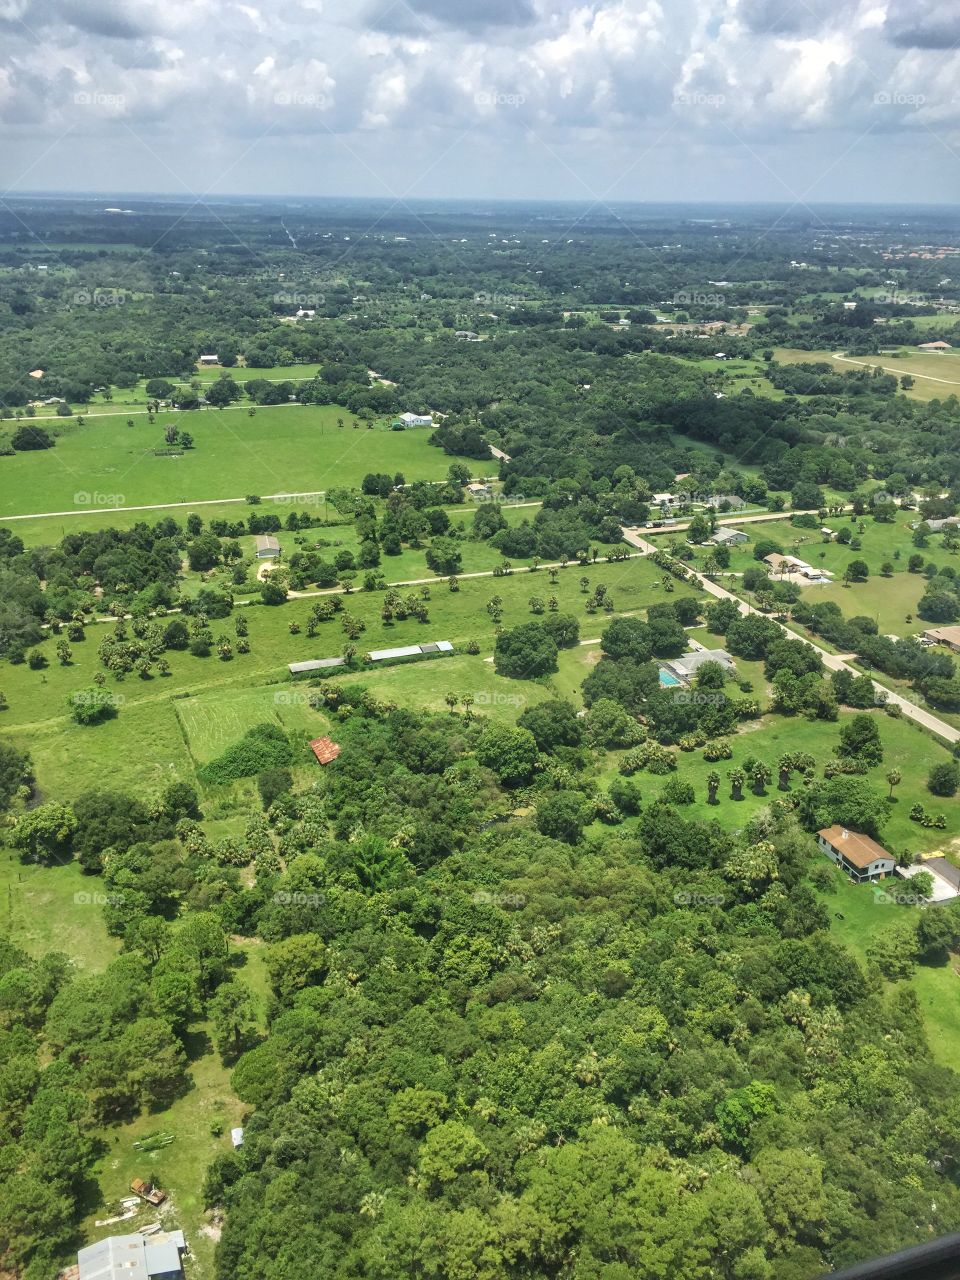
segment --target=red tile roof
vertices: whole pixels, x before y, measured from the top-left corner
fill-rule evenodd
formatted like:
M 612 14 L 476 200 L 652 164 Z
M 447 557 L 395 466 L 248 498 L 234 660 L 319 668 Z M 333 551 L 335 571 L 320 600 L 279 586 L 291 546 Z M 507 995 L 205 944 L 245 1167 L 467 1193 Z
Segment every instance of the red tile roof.
M 328 737 L 322 737 L 311 741 L 310 746 L 319 763 L 325 765 L 336 759 L 340 753 L 341 748 Z

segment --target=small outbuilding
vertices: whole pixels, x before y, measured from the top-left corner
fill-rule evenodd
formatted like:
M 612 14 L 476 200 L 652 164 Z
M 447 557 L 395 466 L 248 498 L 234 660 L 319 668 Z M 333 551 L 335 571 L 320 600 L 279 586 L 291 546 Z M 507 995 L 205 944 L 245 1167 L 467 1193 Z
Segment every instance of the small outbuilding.
M 335 743 L 328 737 L 321 737 L 310 741 L 310 747 L 319 763 L 323 765 L 329 764 L 339 756 L 341 749 L 340 745 Z

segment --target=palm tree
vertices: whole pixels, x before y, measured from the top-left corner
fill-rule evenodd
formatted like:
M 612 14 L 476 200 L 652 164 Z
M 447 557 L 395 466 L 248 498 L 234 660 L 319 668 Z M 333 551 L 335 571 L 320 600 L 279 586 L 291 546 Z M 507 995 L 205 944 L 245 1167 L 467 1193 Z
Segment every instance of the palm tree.
M 894 789 L 902 780 L 902 775 L 900 771 L 896 769 L 891 769 L 886 775 L 886 780 L 890 788 L 888 798 L 892 802 Z
M 778 786 L 781 791 L 785 791 L 789 790 L 790 778 L 794 765 L 792 756 L 787 755 L 782 755 L 778 763 L 779 779 Z
M 756 794 L 761 795 L 765 794 L 765 790 L 767 783 L 772 779 L 772 771 L 768 765 L 761 761 L 758 761 L 752 770 L 751 777 L 754 788 Z
M 461 701 L 464 707 L 465 715 L 467 720 L 472 719 L 471 709 L 475 700 L 473 695 L 466 694 L 461 697 Z
M 746 780 L 746 776 L 743 770 L 739 768 L 735 768 L 726 772 L 731 785 L 731 799 L 735 800 L 742 800 L 743 796 L 743 787 Z
M 719 773 L 715 771 L 712 771 L 707 775 L 706 782 L 708 790 L 707 803 L 713 805 L 718 803 L 717 794 L 721 781 Z
M 449 691 L 444 697 L 444 700 L 452 715 L 455 711 L 456 706 L 458 702 L 458 698 L 456 694 Z

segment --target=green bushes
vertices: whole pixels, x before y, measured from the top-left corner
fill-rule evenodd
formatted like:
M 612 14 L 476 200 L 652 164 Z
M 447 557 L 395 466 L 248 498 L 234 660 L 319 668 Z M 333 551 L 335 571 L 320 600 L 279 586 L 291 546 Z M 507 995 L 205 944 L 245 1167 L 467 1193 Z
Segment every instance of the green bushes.
M 228 747 L 222 754 L 199 769 L 198 776 L 202 782 L 220 784 L 246 777 L 257 775 L 271 769 L 279 769 L 292 763 L 294 754 L 292 746 L 286 736 L 278 726 L 264 723 L 253 727 L 237 742 Z

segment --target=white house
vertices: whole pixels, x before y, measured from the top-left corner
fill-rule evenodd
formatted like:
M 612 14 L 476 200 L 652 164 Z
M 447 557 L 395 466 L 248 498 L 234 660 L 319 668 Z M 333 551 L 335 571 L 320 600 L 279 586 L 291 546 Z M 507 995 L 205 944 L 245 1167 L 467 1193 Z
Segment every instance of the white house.
M 219 364 L 219 358 L 217 354 L 208 354 L 200 354 L 198 361 L 199 365 L 214 366 Z
M 719 527 L 708 541 L 716 545 L 729 546 L 738 545 L 748 541 L 748 535 L 739 529 Z
M 406 426 L 412 427 L 417 426 L 433 426 L 433 419 L 431 415 L 416 414 L 411 412 L 407 412 L 400 415 L 399 420 Z
M 704 664 L 710 662 L 717 663 L 728 672 L 735 671 L 735 661 L 725 650 L 700 648 L 675 659 L 663 660 L 660 666 L 684 684 L 688 684 Z
M 893 872 L 896 864 L 895 859 L 888 851 L 869 836 L 834 824 L 817 832 L 818 845 L 823 853 L 844 870 L 852 880 L 858 883 L 880 880 Z

